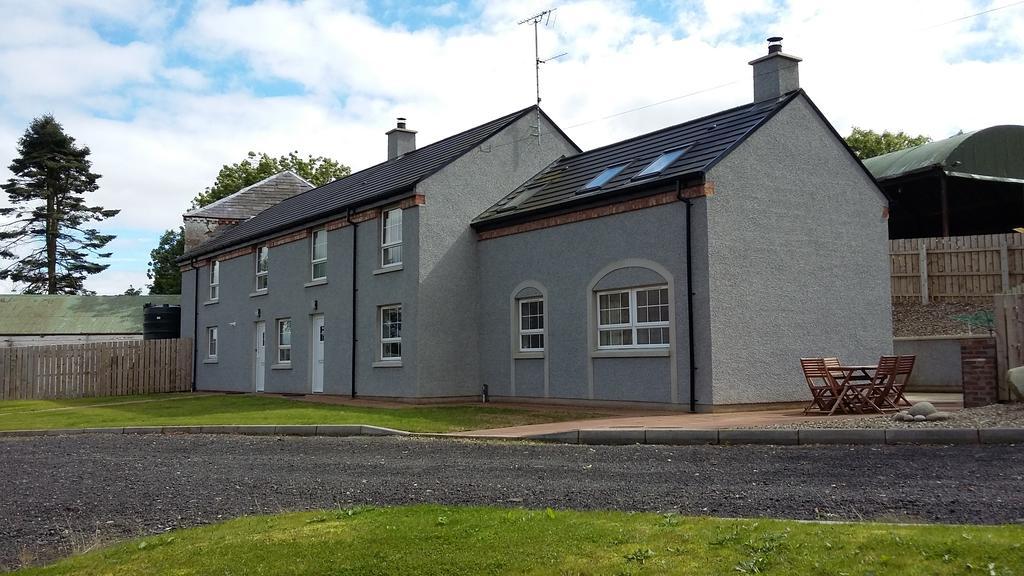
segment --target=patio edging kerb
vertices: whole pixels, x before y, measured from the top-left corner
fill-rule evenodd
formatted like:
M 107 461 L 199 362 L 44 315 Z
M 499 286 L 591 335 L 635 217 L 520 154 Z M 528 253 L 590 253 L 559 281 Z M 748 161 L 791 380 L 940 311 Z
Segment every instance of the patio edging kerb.
M 652 445 L 743 445 L 756 444 L 789 445 L 867 444 L 878 445 L 910 444 L 1024 444 L 1024 428 L 820 429 L 767 429 L 745 428 L 715 429 L 651 428 L 601 429 L 577 429 L 560 432 L 513 437 L 489 436 L 470 433 L 416 433 L 368 425 L 349 424 L 345 425 L 218 425 L 90 428 L 0 431 L 0 437 L 53 436 L 75 434 L 190 434 L 281 435 L 336 437 L 361 436 L 409 436 L 465 439 L 469 440 L 532 441 L 572 444 L 607 445 L 647 444 Z

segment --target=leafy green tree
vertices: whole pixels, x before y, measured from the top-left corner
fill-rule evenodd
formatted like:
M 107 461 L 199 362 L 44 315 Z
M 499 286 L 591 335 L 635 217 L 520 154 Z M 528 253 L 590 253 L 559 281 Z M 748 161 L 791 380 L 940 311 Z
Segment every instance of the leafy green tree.
M 314 185 L 320 186 L 350 174 L 350 168 L 330 158 L 309 156 L 302 158 L 297 151 L 275 158 L 265 153 L 250 152 L 243 161 L 222 167 L 213 184 L 192 200 L 192 209 L 200 208 L 285 170 L 291 170 Z M 166 230 L 161 237 L 159 246 L 152 251 L 147 276 L 154 282 L 149 286 L 150 294 L 181 294 L 180 273 L 175 260 L 184 254 L 183 229 L 176 230 Z
M 181 294 L 181 274 L 175 260 L 184 253 L 184 245 L 183 228 L 177 230 L 171 229 L 164 232 L 160 239 L 158 247 L 152 250 L 150 254 L 151 258 L 146 276 L 153 282 L 149 286 L 149 294 Z
M 25 293 L 72 294 L 88 294 L 82 285 L 87 276 L 101 272 L 110 266 L 94 260 L 110 257 L 110 252 L 101 252 L 115 236 L 101 233 L 88 224 L 114 216 L 120 212 L 86 204 L 85 194 L 97 191 L 99 175 L 91 172 L 90 148 L 77 146 L 74 138 L 68 135 L 52 115 L 47 114 L 32 121 L 18 143 L 18 154 L 9 167 L 13 175 L 1 188 L 7 193 L 10 207 L 0 209 L 0 216 L 8 220 L 0 226 L 0 260 L 12 261 L 0 269 L 0 278 L 23 284 Z
M 853 127 L 850 135 L 845 138 L 846 143 L 857 155 L 861 160 L 920 145 L 930 142 L 931 138 L 925 135 L 911 136 L 902 131 L 894 133 L 889 131 L 884 131 L 880 134 L 874 131 Z
M 124 295 L 129 296 L 137 296 L 142 295 L 141 289 L 137 288 L 130 284 L 128 288 L 124 293 Z
M 282 171 L 291 170 L 314 185 L 319 186 L 350 174 L 350 168 L 330 158 L 309 156 L 305 158 L 300 157 L 297 151 L 275 158 L 265 153 L 258 153 L 250 151 L 246 159 L 240 162 L 222 167 L 213 185 L 207 188 L 193 199 L 192 204 L 193 209 L 207 205 Z

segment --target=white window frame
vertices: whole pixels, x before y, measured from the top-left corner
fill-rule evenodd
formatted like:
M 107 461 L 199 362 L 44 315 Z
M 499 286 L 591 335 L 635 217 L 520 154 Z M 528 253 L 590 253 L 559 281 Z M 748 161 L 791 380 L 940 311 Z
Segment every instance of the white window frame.
M 291 364 L 291 356 L 292 346 L 291 342 L 292 334 L 292 323 L 291 318 L 279 318 L 276 322 L 276 339 L 277 349 L 276 364 L 283 365 Z M 288 343 L 283 345 L 283 327 L 286 323 L 288 327 Z M 287 351 L 287 359 L 282 358 L 282 352 Z
M 403 221 L 402 208 L 392 208 L 383 210 L 381 216 L 381 223 L 380 227 L 381 231 L 381 267 L 385 268 L 402 265 L 402 229 Z M 388 263 L 388 255 L 393 251 L 398 251 L 398 258 Z M 391 220 L 397 216 L 397 222 Z M 391 224 L 389 227 L 389 220 Z
M 255 258 L 255 292 L 264 292 L 268 290 L 269 282 L 269 249 L 268 245 L 264 244 L 256 247 Z M 261 263 L 264 265 L 261 270 Z M 260 285 L 262 280 L 262 288 Z
M 209 280 L 209 299 L 211 302 L 215 302 L 219 300 L 219 292 L 220 260 L 213 260 L 210 265 Z
M 401 304 L 380 306 L 378 312 L 379 339 L 380 343 L 379 352 L 379 359 L 383 362 L 393 362 L 402 361 L 401 348 L 402 340 L 401 336 L 402 324 L 402 308 Z M 398 312 L 398 337 L 385 337 L 384 332 L 385 311 L 394 310 L 396 308 Z M 387 352 L 388 344 L 398 344 L 398 355 L 391 355 Z
M 311 280 L 315 281 L 327 279 L 327 232 L 326 228 L 320 228 L 313 231 L 310 237 Z M 322 237 L 322 246 L 323 252 L 321 258 L 316 258 L 317 244 L 318 237 Z M 323 263 L 323 275 L 319 276 L 316 275 L 316 266 Z
M 671 344 L 671 329 L 672 307 L 668 304 L 669 321 L 639 322 L 637 318 L 637 293 L 654 290 L 669 290 L 667 285 L 646 286 L 605 290 L 595 293 L 595 301 L 598 350 L 660 349 L 669 348 Z M 602 295 L 615 294 L 628 292 L 628 299 L 629 323 L 601 324 L 601 308 L 600 299 Z M 653 344 L 638 344 L 637 331 L 646 328 L 668 328 L 670 334 L 669 343 Z M 631 334 L 631 344 L 601 345 L 601 331 L 621 331 L 629 330 Z
M 546 308 L 543 297 L 531 297 L 517 300 L 517 317 L 519 337 L 518 340 L 518 351 L 524 353 L 531 353 L 544 352 L 546 344 L 545 330 L 546 328 Z M 537 329 L 527 329 L 523 328 L 523 324 L 524 312 L 523 310 L 524 304 L 539 302 L 541 306 L 540 316 L 541 320 L 541 328 Z M 541 335 L 541 347 L 523 347 L 523 336 L 533 336 L 536 335 Z
M 207 359 L 212 360 L 216 360 L 218 351 L 219 341 L 219 332 L 217 326 L 208 326 L 206 330 L 207 334 Z

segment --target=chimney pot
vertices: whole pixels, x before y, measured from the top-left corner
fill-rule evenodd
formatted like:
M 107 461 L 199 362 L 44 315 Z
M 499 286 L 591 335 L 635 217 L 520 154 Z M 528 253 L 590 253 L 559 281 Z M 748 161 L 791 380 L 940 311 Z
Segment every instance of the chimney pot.
M 404 129 L 406 128 L 406 118 L 402 117 L 398 117 L 397 120 L 397 128 Z

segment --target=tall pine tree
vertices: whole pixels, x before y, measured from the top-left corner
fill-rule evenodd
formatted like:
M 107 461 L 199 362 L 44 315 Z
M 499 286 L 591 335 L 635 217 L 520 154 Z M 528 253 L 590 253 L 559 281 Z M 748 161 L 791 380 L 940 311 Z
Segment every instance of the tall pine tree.
M 33 120 L 18 144 L 18 154 L 9 167 L 13 175 L 1 188 L 7 193 L 10 207 L 0 209 L 0 259 L 13 262 L 0 266 L 0 278 L 24 285 L 24 293 L 73 294 L 90 293 L 82 287 L 86 277 L 104 271 L 110 264 L 101 264 L 94 260 L 110 257 L 110 253 L 101 251 L 114 237 L 87 226 L 90 222 L 101 221 L 120 212 L 86 204 L 84 194 L 97 191 L 99 175 L 91 172 L 90 148 L 76 146 L 75 141 L 50 114 Z

